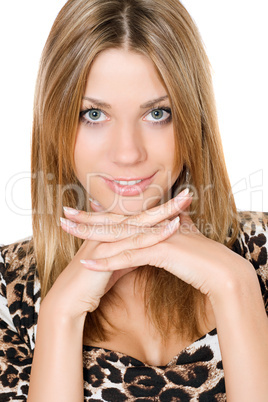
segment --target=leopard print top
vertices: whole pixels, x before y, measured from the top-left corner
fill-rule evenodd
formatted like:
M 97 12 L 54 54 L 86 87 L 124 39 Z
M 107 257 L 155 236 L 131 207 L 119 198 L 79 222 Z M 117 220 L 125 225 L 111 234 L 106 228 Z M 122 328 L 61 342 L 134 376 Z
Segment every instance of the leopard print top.
M 111 401 L 115 402 L 124 401 L 191 401 L 226 401 L 224 375 L 216 328 L 183 350 L 177 355 L 165 366 L 150 366 L 130 356 L 115 351 L 83 345 L 84 401 Z M 38 314 L 40 306 L 40 285 L 35 267 L 35 262 L 33 248 L 29 246 L 30 238 L 8 245 L 0 247 L 1 258 L 0 265 L 0 277 L 1 281 L 0 298 L 0 401 L 26 401 L 27 397 L 31 367 L 36 336 Z M 257 273 L 266 309 L 268 310 L 268 265 L 267 261 L 268 213 L 240 212 L 241 223 L 239 236 L 233 246 L 233 251 L 241 255 L 252 263 Z

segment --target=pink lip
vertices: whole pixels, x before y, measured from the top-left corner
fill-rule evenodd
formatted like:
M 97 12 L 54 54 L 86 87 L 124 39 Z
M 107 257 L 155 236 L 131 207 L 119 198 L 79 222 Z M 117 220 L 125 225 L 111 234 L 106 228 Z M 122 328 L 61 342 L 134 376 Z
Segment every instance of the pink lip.
M 156 173 L 151 176 L 147 178 L 114 178 L 114 180 L 121 181 L 126 181 L 143 180 L 139 183 L 134 185 L 121 185 L 112 180 L 108 180 L 107 178 L 103 177 L 102 177 L 110 189 L 117 194 L 124 196 L 133 196 L 138 195 L 145 191 L 149 185 L 150 185 L 153 180 Z

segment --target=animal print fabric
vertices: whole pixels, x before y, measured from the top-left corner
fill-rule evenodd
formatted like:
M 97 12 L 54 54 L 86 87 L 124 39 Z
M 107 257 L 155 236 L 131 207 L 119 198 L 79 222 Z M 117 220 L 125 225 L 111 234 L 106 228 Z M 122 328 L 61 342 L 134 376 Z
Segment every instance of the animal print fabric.
M 183 350 L 177 355 L 165 366 L 150 366 L 130 356 L 118 352 L 96 347 L 83 346 L 84 401 L 145 401 L 220 402 L 226 401 L 224 375 L 216 328 Z M 40 304 L 40 286 L 31 239 L 31 237 L 12 244 L 0 247 L 0 346 L 0 401 L 26 401 L 28 392 L 31 366 L 35 344 L 38 315 Z M 266 310 L 268 310 L 268 265 L 267 261 L 268 213 L 246 212 L 240 212 L 240 233 L 233 247 L 233 251 L 241 255 L 252 263 L 257 273 Z

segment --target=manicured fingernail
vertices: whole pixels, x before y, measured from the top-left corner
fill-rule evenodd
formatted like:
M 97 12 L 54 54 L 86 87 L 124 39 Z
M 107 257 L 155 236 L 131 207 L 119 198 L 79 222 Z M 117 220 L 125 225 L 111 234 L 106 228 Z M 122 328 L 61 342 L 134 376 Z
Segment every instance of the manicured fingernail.
M 60 219 L 61 223 L 67 226 L 68 227 L 74 228 L 77 227 L 77 224 L 67 219 L 60 217 Z
M 80 260 L 81 263 L 88 266 L 89 267 L 93 267 L 97 265 L 97 262 L 94 260 Z
M 193 196 L 193 192 L 190 192 L 188 187 L 185 189 L 174 198 L 174 202 L 177 204 L 180 204 L 183 198 L 187 197 L 188 198 Z
M 75 216 L 75 215 L 79 214 L 79 211 L 75 209 L 68 207 L 63 207 L 63 209 L 67 214 Z
M 101 206 L 101 204 L 97 201 L 89 197 L 89 200 L 93 203 L 99 206 Z
M 180 217 L 177 217 L 167 225 L 164 230 L 164 234 L 170 234 L 178 224 L 180 221 Z
M 187 194 L 188 196 L 189 191 L 189 187 L 186 188 L 175 197 L 178 198 L 176 197 L 180 198 L 185 197 Z

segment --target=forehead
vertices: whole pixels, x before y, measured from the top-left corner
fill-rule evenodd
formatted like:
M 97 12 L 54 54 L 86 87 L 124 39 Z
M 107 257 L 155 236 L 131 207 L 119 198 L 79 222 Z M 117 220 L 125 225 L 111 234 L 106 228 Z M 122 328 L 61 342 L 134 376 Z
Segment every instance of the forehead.
M 91 66 L 88 76 L 86 88 L 86 95 L 95 96 L 102 96 L 113 93 L 116 97 L 122 90 L 125 94 L 129 93 L 133 96 L 139 96 L 142 92 L 145 96 L 158 97 L 167 94 L 166 90 L 154 64 L 149 57 L 139 53 L 119 48 L 121 49 L 109 49 L 102 52 L 96 57 Z

